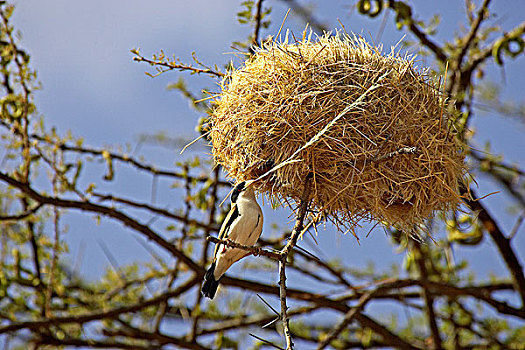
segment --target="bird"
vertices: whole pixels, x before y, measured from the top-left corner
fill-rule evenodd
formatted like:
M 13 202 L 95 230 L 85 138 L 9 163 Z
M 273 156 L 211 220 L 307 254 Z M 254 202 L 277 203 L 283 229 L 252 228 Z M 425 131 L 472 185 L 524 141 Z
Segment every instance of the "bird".
M 231 208 L 220 229 L 218 238 L 230 240 L 243 245 L 252 246 L 256 243 L 262 233 L 263 223 L 263 214 L 261 208 L 256 200 L 253 187 L 249 186 L 254 181 L 243 181 L 236 185 L 233 190 L 231 197 Z M 221 244 L 216 244 L 214 252 L 214 258 L 212 263 L 205 275 L 203 285 L 201 291 L 204 296 L 210 299 L 214 298 L 221 278 L 231 265 L 250 254 L 250 253 L 242 249 L 234 248 Z

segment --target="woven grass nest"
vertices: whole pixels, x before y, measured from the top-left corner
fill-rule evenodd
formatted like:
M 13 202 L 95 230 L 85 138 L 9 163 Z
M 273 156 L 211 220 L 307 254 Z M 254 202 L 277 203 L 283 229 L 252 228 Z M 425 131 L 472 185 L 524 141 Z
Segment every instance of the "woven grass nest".
M 456 208 L 461 200 L 458 189 L 465 176 L 464 153 L 450 128 L 446 102 L 440 91 L 439 80 L 428 75 L 428 71 L 415 68 L 413 56 L 402 57 L 393 50 L 387 56 L 361 38 L 338 33 L 334 36 L 327 34 L 314 40 L 310 36 L 292 44 L 274 41 L 265 44 L 238 69 L 234 69 L 222 80 L 220 96 L 214 101 L 215 107 L 210 119 L 210 136 L 214 160 L 225 168 L 229 176 L 239 181 L 261 178 L 254 185 L 259 192 L 267 194 L 270 199 L 288 203 L 290 199 L 298 202 L 303 193 L 306 177 L 310 174 L 312 208 L 341 227 L 354 229 L 361 219 L 377 220 L 385 224 L 411 229 L 440 210 Z

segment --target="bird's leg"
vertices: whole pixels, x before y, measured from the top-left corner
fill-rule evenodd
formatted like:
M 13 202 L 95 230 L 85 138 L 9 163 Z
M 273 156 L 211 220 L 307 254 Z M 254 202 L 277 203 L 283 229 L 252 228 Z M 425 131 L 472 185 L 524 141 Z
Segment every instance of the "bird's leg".
M 231 247 L 229 244 L 234 243 L 234 241 L 228 238 L 225 238 L 226 244 L 223 244 L 222 250 L 223 254 L 228 248 L 232 248 Z
M 256 246 L 252 247 L 257 250 L 254 252 L 252 252 L 253 256 L 257 257 L 258 256 L 261 254 L 261 248 Z

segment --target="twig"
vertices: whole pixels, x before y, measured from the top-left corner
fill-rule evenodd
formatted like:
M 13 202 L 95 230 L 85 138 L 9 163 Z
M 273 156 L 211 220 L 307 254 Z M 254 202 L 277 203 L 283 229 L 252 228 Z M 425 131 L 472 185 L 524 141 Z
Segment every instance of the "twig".
M 230 318 L 219 323 L 215 323 L 207 328 L 200 329 L 198 335 L 204 335 L 213 334 L 219 332 L 223 332 L 234 329 L 238 331 L 242 329 L 257 325 L 263 328 L 268 327 L 276 322 L 280 320 L 280 315 L 277 311 L 277 317 L 271 314 L 269 315 L 260 314 L 256 315 L 241 317 L 236 317 Z M 317 311 L 319 307 L 313 306 L 300 307 L 288 312 L 290 316 L 298 315 L 303 316 Z M 275 327 L 271 328 L 275 330 Z
M 184 337 L 178 338 L 164 334 L 161 332 L 151 333 L 134 326 L 128 322 L 124 321 L 122 315 L 115 320 L 121 325 L 121 329 L 111 330 L 103 330 L 104 334 L 110 337 L 115 338 L 122 336 L 143 340 L 148 340 L 155 343 L 165 345 L 171 344 L 175 345 L 179 348 L 198 350 L 210 350 L 210 348 L 202 346 L 196 341 L 189 340 Z
M 508 237 L 509 240 L 512 240 L 518 231 L 519 228 L 523 222 L 525 218 L 525 213 L 521 213 L 523 214 L 520 214 Z
M 261 247 L 243 245 L 236 242 L 235 241 L 219 239 L 213 236 L 209 236 L 205 238 L 212 243 L 220 244 L 234 248 L 241 249 L 249 252 L 255 255 L 259 255 L 268 257 L 275 260 L 279 260 L 281 256 L 279 253 L 273 252 L 266 250 L 259 248 Z
M 419 293 L 406 296 L 398 296 L 385 293 L 391 290 L 395 290 L 417 286 L 426 288 L 431 290 L 434 295 L 448 296 L 454 298 L 463 297 L 472 297 L 482 301 L 492 306 L 499 312 L 505 314 L 523 318 L 525 313 L 503 302 L 498 301 L 492 298 L 491 294 L 498 291 L 508 291 L 512 289 L 512 285 L 507 283 L 492 284 L 476 286 L 459 287 L 446 283 L 433 282 L 429 281 L 424 282 L 418 279 L 397 279 L 389 283 L 378 287 L 381 291 L 374 292 L 374 297 L 378 297 L 383 296 L 398 300 L 408 297 L 419 299 Z M 319 308 L 325 308 L 346 313 L 352 308 L 347 305 L 347 300 L 355 300 L 354 296 L 349 297 L 331 298 L 318 294 L 308 293 L 303 290 L 287 288 L 287 297 L 305 302 L 313 303 Z M 358 313 L 353 317 L 364 327 L 368 327 L 383 338 L 386 344 L 392 346 L 394 345 L 404 349 L 424 348 L 424 345 L 419 345 L 419 343 L 410 343 L 392 332 L 386 327 L 362 313 Z M 223 276 L 221 280 L 222 284 L 228 286 L 234 286 L 246 291 L 252 291 L 277 296 L 281 293 L 278 287 L 254 281 L 249 281 L 227 276 Z
M 434 307 L 434 299 L 432 293 L 425 287 L 423 287 L 423 298 L 425 302 L 425 313 L 428 320 L 432 336 L 434 349 L 442 349 L 442 342 L 437 323 L 437 319 L 436 314 Z M 417 252 L 416 261 L 420 274 L 420 278 L 422 282 L 428 282 L 428 272 L 425 263 L 427 257 L 423 255 L 424 253 L 419 242 L 415 240 L 411 241 Z
M 422 45 L 430 49 L 438 60 L 444 63 L 448 60 L 448 56 L 444 52 L 442 48 L 431 40 L 429 38 L 414 22 L 412 18 L 410 18 L 410 22 L 409 27 L 410 31 L 418 38 Z
M 226 75 L 221 72 L 215 71 L 209 68 L 204 69 L 198 68 L 193 67 L 189 65 L 184 65 L 171 62 L 166 62 L 158 60 L 153 60 L 146 58 L 135 52 L 136 57 L 133 57 L 133 60 L 139 62 L 144 62 L 148 63 L 153 66 L 158 66 L 165 67 L 167 71 L 176 69 L 182 71 L 189 71 L 195 74 L 207 74 L 213 76 L 219 77 L 223 77 Z
M 311 174 L 308 174 L 305 181 L 304 190 L 301 199 L 295 225 L 290 238 L 286 246 L 280 251 L 279 266 L 279 294 L 281 302 L 281 315 L 284 331 L 287 347 L 287 349 L 293 349 L 294 344 L 291 335 L 287 313 L 286 296 L 287 293 L 286 288 L 286 277 L 285 268 L 288 255 L 292 250 L 303 230 L 305 216 L 306 216 L 309 201 L 310 191 L 310 184 Z
M 279 315 L 279 313 L 263 298 L 258 294 L 257 293 L 257 297 L 267 306 L 277 315 Z
M 23 212 L 23 213 L 15 215 L 0 215 L 0 221 L 18 221 L 26 218 L 31 215 L 36 213 L 42 206 L 41 202 L 34 207 Z
M 58 263 L 59 256 L 60 238 L 60 231 L 59 227 L 60 219 L 60 213 L 57 207 L 53 208 L 54 221 L 53 219 L 54 228 L 54 241 L 52 253 L 51 264 L 47 286 L 45 302 L 45 306 L 44 310 L 46 318 L 52 317 L 52 299 L 55 286 L 56 274 L 56 270 Z
M 317 349 L 320 350 L 325 349 L 329 345 L 331 341 L 337 338 L 338 336 L 347 326 L 353 320 L 357 313 L 361 311 L 366 304 L 371 300 L 374 295 L 374 291 L 372 291 L 362 295 L 357 304 L 348 311 L 339 325 L 335 328 L 328 335 L 319 345 Z
M 211 190 L 210 202 L 207 223 L 208 227 L 212 227 L 214 224 L 217 207 L 218 195 L 217 196 L 219 177 L 220 179 L 220 165 L 214 168 L 214 181 Z M 196 313 L 193 320 L 191 331 L 191 340 L 195 342 L 199 325 L 199 321 L 201 317 L 201 313 L 197 312 Z M 209 244 L 209 240 L 204 240 L 201 255 L 201 264 L 204 266 L 206 262 Z M 199 289 L 196 290 L 196 300 L 195 304 L 197 309 L 201 303 L 203 296 Z M 190 181 L 186 179 L 187 193 L 187 198 L 190 198 L 191 194 Z M 209 236 L 211 229 L 207 229 L 203 232 L 205 237 Z M 189 210 L 191 207 L 189 200 L 187 203 L 187 216 L 189 216 Z M 183 234 L 182 241 L 186 240 L 187 232 Z M 187 174 L 189 171 L 185 171 Z
M 128 205 L 132 207 L 138 208 L 145 209 L 153 213 L 167 217 L 181 222 L 188 226 L 194 226 L 202 229 L 207 232 L 214 231 L 218 231 L 218 227 L 215 225 L 206 224 L 196 220 L 191 219 L 184 215 L 180 215 L 164 209 L 144 203 L 136 202 L 129 199 L 119 197 L 109 194 L 104 194 L 96 192 L 92 192 L 92 195 L 98 198 L 101 202 L 106 201 L 111 201 L 119 203 Z
M 416 346 L 406 341 L 391 331 L 385 326 L 379 323 L 367 316 L 361 313 L 358 313 L 353 317 L 362 325 L 360 326 L 369 328 L 373 331 L 378 334 L 383 338 L 386 343 L 397 348 L 401 349 L 414 350 L 424 348 L 421 346 Z
M 178 173 L 174 171 L 163 169 L 159 169 L 149 164 L 143 163 L 132 157 L 126 154 L 115 153 L 104 149 L 98 149 L 71 145 L 61 141 L 55 140 L 50 140 L 46 137 L 33 133 L 29 135 L 31 140 L 40 141 L 58 148 L 63 151 L 74 152 L 100 157 L 108 156 L 110 159 L 119 161 L 123 163 L 131 165 L 138 169 L 157 175 L 182 179 L 187 179 L 199 182 L 205 182 L 209 181 L 209 176 L 204 176 L 194 177 L 187 174 Z M 11 131 L 11 126 L 3 120 L 0 120 L 0 125 Z M 222 186 L 231 187 L 231 183 L 221 180 L 217 183 Z M 15 133 L 20 134 L 15 129 Z
M 286 278 L 286 255 L 279 262 L 279 292 L 281 307 L 281 318 L 283 326 L 284 333 L 286 341 L 286 349 L 289 350 L 293 349 L 294 344 L 292 339 L 290 330 L 289 325 L 289 321 L 287 313 Z
M 257 3 L 257 9 L 255 17 L 255 24 L 253 40 L 252 41 L 253 45 L 258 46 L 260 27 L 261 27 L 262 11 L 262 4 L 264 0 L 258 0 Z M 253 50 L 250 46 L 250 53 Z
M 482 167 L 481 171 L 485 172 L 491 176 L 505 188 L 519 203 L 525 209 L 525 199 L 521 192 L 517 190 L 512 177 L 504 172 L 512 172 L 512 175 L 517 175 L 521 176 L 525 175 L 521 169 L 504 164 L 500 163 L 488 157 L 484 157 L 472 150 L 469 155 L 478 161 L 487 165 L 487 169 L 486 170 Z
M 484 162 L 488 163 L 490 168 L 495 168 L 493 167 L 499 168 L 512 173 L 518 176 L 525 176 L 525 170 L 518 168 L 518 166 L 494 160 L 493 157 L 482 156 L 482 152 L 473 149 L 467 154 L 472 157 L 481 163 Z
M 479 29 L 481 24 L 486 17 L 488 13 L 488 8 L 491 0 L 485 0 L 478 11 L 475 21 L 472 23 L 471 28 L 468 34 L 464 38 L 461 51 L 457 58 L 457 65 L 459 68 L 461 64 L 466 53 L 470 47 L 473 42 Z
M 11 332 L 23 329 L 38 329 L 44 327 L 49 327 L 53 325 L 66 324 L 73 323 L 78 325 L 97 320 L 112 318 L 125 313 L 136 312 L 152 305 L 156 305 L 160 302 L 182 294 L 196 285 L 201 282 L 201 278 L 195 275 L 186 282 L 175 289 L 158 296 L 133 305 L 114 308 L 109 310 L 84 314 L 52 318 L 33 321 L 19 321 L 0 327 L 0 334 Z
M 503 33 L 503 35 L 498 38 L 487 47 L 483 49 L 477 54 L 472 57 L 468 62 L 468 66 L 463 71 L 471 74 L 478 66 L 488 58 L 492 56 L 493 49 L 509 38 L 520 36 L 525 32 L 525 21 L 524 21 L 508 32 Z
M 161 236 L 147 226 L 140 223 L 124 213 L 113 208 L 107 207 L 87 201 L 79 201 L 46 196 L 36 191 L 31 187 L 13 178 L 0 171 L 0 179 L 10 185 L 15 187 L 39 203 L 52 205 L 58 207 L 79 209 L 85 211 L 93 212 L 107 216 L 117 220 L 123 224 L 143 234 L 149 239 L 153 241 L 171 253 L 178 258 L 191 269 L 197 272 L 204 273 L 203 268 L 195 262 L 183 252 L 175 247 Z

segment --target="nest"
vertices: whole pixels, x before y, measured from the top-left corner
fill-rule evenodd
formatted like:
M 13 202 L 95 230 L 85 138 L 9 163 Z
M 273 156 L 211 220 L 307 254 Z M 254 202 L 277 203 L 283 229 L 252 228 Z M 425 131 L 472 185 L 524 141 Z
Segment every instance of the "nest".
M 257 190 L 280 202 L 300 199 L 310 173 L 311 208 L 345 228 L 354 228 L 361 219 L 377 220 L 386 224 L 411 229 L 433 215 L 436 211 L 454 209 L 461 199 L 457 191 L 465 176 L 464 153 L 450 127 L 445 98 L 440 94 L 440 82 L 428 74 L 428 70 L 417 69 L 411 56 L 402 57 L 392 49 L 391 54 L 383 55 L 380 48 L 374 47 L 361 38 L 338 34 L 334 36 L 326 35 L 313 40 L 309 37 L 293 44 L 273 42 L 264 45 L 239 68 L 231 71 L 222 82 L 222 91 L 210 119 L 210 135 L 214 160 L 226 169 L 230 177 L 239 181 L 261 178 L 254 184 Z

